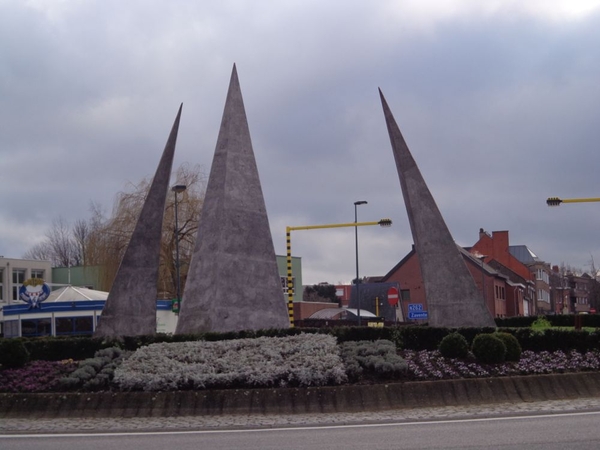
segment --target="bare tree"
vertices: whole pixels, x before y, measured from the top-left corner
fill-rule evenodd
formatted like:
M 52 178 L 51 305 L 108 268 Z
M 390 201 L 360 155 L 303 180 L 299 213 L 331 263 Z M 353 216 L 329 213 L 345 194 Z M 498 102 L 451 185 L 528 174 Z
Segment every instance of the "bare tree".
M 75 259 L 76 265 L 86 265 L 86 248 L 87 240 L 89 235 L 90 229 L 88 222 L 82 219 L 80 219 L 75 222 L 72 231 L 73 240 L 75 245 Z
M 186 190 L 178 195 L 178 224 L 176 233 L 174 212 L 175 192 L 169 191 L 165 207 L 160 255 L 158 294 L 159 298 L 171 298 L 175 296 L 177 284 L 176 269 L 176 236 L 179 242 L 181 287 L 185 285 L 189 264 L 194 247 L 199 217 L 203 202 L 205 187 L 205 177 L 200 167 L 184 164 L 177 169 L 174 175 L 175 180 L 172 184 L 186 185 Z M 87 240 L 86 253 L 89 262 L 102 267 L 101 276 L 102 289 L 109 291 L 136 223 L 151 183 L 151 179 L 145 179 L 137 184 L 129 184 L 128 189 L 117 195 L 110 220 L 101 221 L 98 209 L 94 212 L 95 220 L 90 222 L 90 232 Z
M 105 218 L 102 208 L 96 203 L 90 204 L 90 218 L 86 220 L 77 220 L 72 229 L 62 217 L 55 220 L 44 241 L 32 247 L 24 256 L 30 259 L 46 259 L 51 261 L 54 267 L 61 266 L 96 266 L 100 268 L 99 289 L 109 291 L 141 211 L 151 183 L 151 178 L 145 178 L 137 184 L 130 183 L 126 190 L 117 194 L 110 219 Z M 169 190 L 165 207 L 160 255 L 158 298 L 171 298 L 175 296 L 177 283 L 176 268 L 176 244 L 178 239 L 179 244 L 181 287 L 185 285 L 189 264 L 194 247 L 199 217 L 203 202 L 205 187 L 205 177 L 200 167 L 184 164 L 175 171 L 173 184 L 186 185 L 186 190 L 179 195 Z M 178 195 L 178 226 L 175 231 L 174 195 Z
M 65 267 L 77 265 L 81 262 L 77 250 L 77 245 L 67 221 L 63 217 L 59 217 L 53 221 L 51 227 L 45 235 L 45 240 L 35 245 L 24 254 L 24 258 L 31 259 L 36 259 L 49 260 L 54 267 Z
M 47 240 L 45 240 L 36 244 L 24 253 L 22 257 L 25 259 L 33 260 L 37 260 L 52 261 L 52 249 Z

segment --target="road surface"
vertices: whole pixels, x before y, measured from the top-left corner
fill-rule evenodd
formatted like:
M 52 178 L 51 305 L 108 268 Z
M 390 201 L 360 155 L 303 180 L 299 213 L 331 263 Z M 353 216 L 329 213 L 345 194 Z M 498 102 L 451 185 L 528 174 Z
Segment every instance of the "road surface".
M 579 450 L 600 448 L 600 430 L 597 425 L 600 418 L 600 411 L 587 411 L 556 414 L 408 422 L 277 428 L 265 429 L 209 430 L 198 430 L 154 432 L 108 433 L 25 435 L 0 435 L 0 448 L 4 450 L 62 450 L 70 448 L 84 448 L 88 450 L 162 450 L 166 449 L 183 450 L 209 449 L 214 450 L 242 449 L 247 450 L 268 450 L 305 449 L 309 450 L 422 449 L 506 449 L 549 450 L 560 449 Z

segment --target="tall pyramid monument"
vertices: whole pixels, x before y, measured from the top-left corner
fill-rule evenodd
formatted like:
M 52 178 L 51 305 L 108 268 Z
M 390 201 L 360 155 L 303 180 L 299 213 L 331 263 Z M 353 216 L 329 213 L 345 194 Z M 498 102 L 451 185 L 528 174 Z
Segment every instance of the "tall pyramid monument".
M 264 200 L 236 69 L 234 65 L 202 210 L 200 215 L 196 245 L 192 257 L 182 301 L 176 334 L 289 327 L 289 318 L 282 288 Z
M 133 233 L 118 270 L 101 315 L 94 337 L 110 337 L 144 335 L 156 334 L 156 304 L 161 236 L 164 212 L 182 108 L 181 104 L 177 115 Z
M 419 259 L 428 307 L 430 325 L 442 327 L 479 327 L 486 326 L 495 327 L 495 323 L 455 242 L 434 200 L 406 143 L 383 95 L 380 89 L 380 96 L 391 143 L 417 255 Z

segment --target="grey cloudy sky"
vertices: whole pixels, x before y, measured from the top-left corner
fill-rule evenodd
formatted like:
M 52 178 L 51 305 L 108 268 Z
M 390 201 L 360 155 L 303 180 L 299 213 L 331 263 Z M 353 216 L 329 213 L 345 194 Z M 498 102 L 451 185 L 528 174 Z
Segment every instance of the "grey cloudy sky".
M 210 169 L 232 65 L 236 62 L 277 254 L 285 254 L 285 226 L 353 222 L 355 200 L 368 200 L 359 210 L 359 222 L 389 217 L 395 222 L 392 228 L 364 227 L 359 230 L 361 275 L 383 275 L 411 249 L 412 239 L 377 90 L 380 86 L 457 243 L 468 247 L 477 241 L 479 228 L 510 231 L 511 244 L 526 244 L 544 261 L 587 268 L 592 255 L 600 265 L 600 204 L 571 204 L 549 209 L 545 204 L 546 197 L 600 197 L 598 170 L 600 166 L 600 0 L 450 1 L 439 1 L 191 0 L 0 0 L 0 255 L 17 258 L 42 238 L 52 220 L 60 216 L 71 222 L 89 216 L 90 201 L 98 202 L 110 213 L 115 194 L 131 183 L 153 174 L 180 102 L 184 105 L 174 168 L 185 162 Z M 354 232 L 353 228 L 292 232 L 293 253 L 303 258 L 304 283 L 349 282 L 354 276 Z

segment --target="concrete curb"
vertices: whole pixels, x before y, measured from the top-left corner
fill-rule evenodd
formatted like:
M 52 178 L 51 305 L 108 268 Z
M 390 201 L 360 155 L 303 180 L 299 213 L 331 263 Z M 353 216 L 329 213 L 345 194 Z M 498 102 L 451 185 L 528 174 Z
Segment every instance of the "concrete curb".
M 214 390 L 208 391 L 65 393 L 20 394 L 0 394 L 0 418 L 87 418 L 116 417 L 166 417 L 241 414 L 293 414 L 377 411 L 429 407 L 477 405 L 501 403 L 513 403 L 600 397 L 600 372 L 575 373 L 497 378 L 463 379 L 435 381 L 307 388 Z

